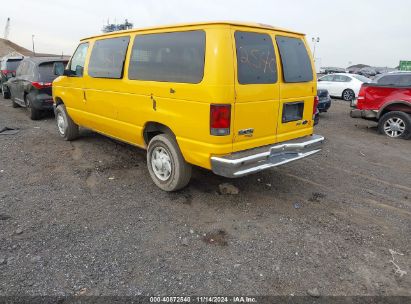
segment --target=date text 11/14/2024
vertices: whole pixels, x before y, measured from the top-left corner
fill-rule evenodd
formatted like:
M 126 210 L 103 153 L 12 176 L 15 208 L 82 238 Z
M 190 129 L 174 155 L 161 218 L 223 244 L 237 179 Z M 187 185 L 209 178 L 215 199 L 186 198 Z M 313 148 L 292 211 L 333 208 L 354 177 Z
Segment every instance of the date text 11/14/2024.
M 230 297 L 218 296 L 198 296 L 194 297 L 184 296 L 180 297 L 172 296 L 173 297 L 161 296 L 162 297 L 156 296 L 158 297 L 150 297 L 150 303 L 207 303 L 255 303 L 257 302 L 256 298 L 252 297 L 234 296 Z

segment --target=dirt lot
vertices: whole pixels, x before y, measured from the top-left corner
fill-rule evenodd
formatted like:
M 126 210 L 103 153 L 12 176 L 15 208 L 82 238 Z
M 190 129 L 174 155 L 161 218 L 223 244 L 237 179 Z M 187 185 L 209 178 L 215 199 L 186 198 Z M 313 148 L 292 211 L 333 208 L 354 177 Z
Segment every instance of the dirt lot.
M 28 119 L 24 109 L 12 109 L 10 101 L 0 100 L 0 129 L 5 126 L 21 128 L 17 135 L 0 135 L 0 295 L 26 294 L 31 295 L 147 295 L 214 295 L 218 294 L 243 295 L 306 295 L 308 290 L 317 288 L 320 295 L 411 295 L 411 141 L 393 140 L 377 134 L 374 123 L 348 118 L 349 106 L 342 101 L 335 101 L 329 113 L 322 114 L 316 133 L 326 136 L 327 141 L 321 154 L 265 172 L 235 180 L 224 179 L 202 169 L 195 169 L 190 187 L 178 193 L 164 193 L 153 184 L 146 169 L 145 152 L 85 130 L 79 140 L 69 143 L 59 139 L 53 117 L 34 122 Z M 219 195 L 218 186 L 228 181 L 240 189 L 239 195 Z

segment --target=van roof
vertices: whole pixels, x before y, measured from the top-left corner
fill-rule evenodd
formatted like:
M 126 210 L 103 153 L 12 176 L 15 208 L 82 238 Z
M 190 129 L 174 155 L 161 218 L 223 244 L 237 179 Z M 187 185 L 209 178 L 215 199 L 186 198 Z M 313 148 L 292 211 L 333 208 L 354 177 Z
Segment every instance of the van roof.
M 258 23 L 245 22 L 227 21 L 213 21 L 209 22 L 187 23 L 164 25 L 142 28 L 132 29 L 128 30 L 118 31 L 97 35 L 92 36 L 81 39 L 81 41 L 90 39 L 103 37 L 110 36 L 115 36 L 120 34 L 137 32 L 142 31 L 154 30 L 161 29 L 169 29 L 194 26 L 203 25 L 205 26 L 210 25 L 232 25 L 249 27 L 254 28 L 266 29 L 273 30 L 281 32 L 296 34 L 305 36 L 305 34 L 298 32 L 276 27 L 270 25 Z

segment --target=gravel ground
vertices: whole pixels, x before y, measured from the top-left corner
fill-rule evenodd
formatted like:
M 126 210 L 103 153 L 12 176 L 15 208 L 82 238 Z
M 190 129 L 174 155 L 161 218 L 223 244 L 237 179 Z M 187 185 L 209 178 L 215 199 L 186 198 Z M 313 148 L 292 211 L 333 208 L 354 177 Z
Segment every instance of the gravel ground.
M 312 289 L 322 295 L 398 295 L 411 296 L 411 173 L 411 141 L 393 140 L 377 134 L 375 123 L 349 118 L 349 105 L 341 101 L 334 101 L 330 112 L 322 114 L 316 133 L 326 136 L 327 140 L 322 153 L 311 158 L 236 180 L 225 179 L 200 168 L 194 169 L 192 183 L 180 193 L 164 193 L 153 184 L 146 169 L 145 152 L 86 130 L 82 131 L 82 138 L 70 143 L 59 139 L 53 117 L 31 122 L 23 109 L 12 109 L 10 100 L 0 100 L 0 129 L 5 126 L 21 128 L 17 135 L 0 135 L 0 295 L 196 295 L 305 295 Z M 218 186 L 228 182 L 239 188 L 239 195 L 220 195 Z

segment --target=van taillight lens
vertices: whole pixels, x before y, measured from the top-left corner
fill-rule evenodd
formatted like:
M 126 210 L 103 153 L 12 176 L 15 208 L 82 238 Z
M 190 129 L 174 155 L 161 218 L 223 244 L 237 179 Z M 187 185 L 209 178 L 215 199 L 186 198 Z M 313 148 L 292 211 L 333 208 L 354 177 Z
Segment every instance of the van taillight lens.
M 52 85 L 52 83 L 50 82 L 31 82 L 31 83 L 35 88 L 40 89 L 48 87 L 51 87 Z
M 220 136 L 228 135 L 230 134 L 231 112 L 231 105 L 210 105 L 210 133 L 211 135 Z

